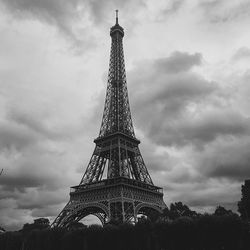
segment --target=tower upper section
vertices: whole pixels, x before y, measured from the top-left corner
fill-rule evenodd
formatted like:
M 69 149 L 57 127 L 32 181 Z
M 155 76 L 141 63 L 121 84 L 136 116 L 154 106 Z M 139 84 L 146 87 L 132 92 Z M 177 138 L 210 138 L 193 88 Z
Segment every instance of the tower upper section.
M 123 38 L 124 34 L 124 29 L 119 25 L 118 20 L 118 10 L 116 10 L 116 23 L 115 25 L 111 27 L 110 32 L 110 36 L 112 37 L 117 34 L 121 35 Z
M 101 127 L 98 139 L 109 135 L 117 133 L 121 133 L 131 137 L 135 138 L 134 128 L 133 127 L 130 109 L 127 88 L 125 67 L 123 47 L 123 42 L 124 32 L 123 28 L 119 25 L 118 20 L 118 11 L 116 11 L 116 24 L 110 28 L 111 43 L 111 47 L 108 80 L 107 87 L 105 104 Z

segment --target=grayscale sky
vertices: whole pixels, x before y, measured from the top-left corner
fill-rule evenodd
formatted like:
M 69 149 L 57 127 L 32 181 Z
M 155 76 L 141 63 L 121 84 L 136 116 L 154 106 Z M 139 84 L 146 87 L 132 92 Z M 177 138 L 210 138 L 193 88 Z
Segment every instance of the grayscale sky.
M 47 217 L 52 221 L 69 199 L 69 187 L 79 183 L 94 149 L 93 139 L 98 136 L 104 103 L 110 48 L 109 28 L 115 23 L 115 9 L 119 9 L 119 23 L 125 30 L 124 45 L 128 87 L 132 115 L 137 137 L 141 140 L 140 149 L 155 185 L 163 186 L 166 203 L 181 201 L 197 211 L 210 212 L 219 204 L 235 211 L 237 202 L 240 198 L 240 187 L 244 179 L 250 178 L 250 6 L 250 0 L 117 0 L 0 0 L 0 168 L 5 168 L 0 180 L 0 225 L 9 230 L 20 229 L 24 223 L 31 222 L 38 217 Z

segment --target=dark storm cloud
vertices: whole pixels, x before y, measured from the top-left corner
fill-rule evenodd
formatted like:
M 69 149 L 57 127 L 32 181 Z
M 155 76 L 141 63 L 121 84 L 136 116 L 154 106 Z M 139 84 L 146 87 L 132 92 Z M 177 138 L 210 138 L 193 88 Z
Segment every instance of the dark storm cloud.
M 248 0 L 246 0 L 240 1 L 235 4 L 236 3 L 229 3 L 228 5 L 228 1 L 224 0 L 217 0 L 213 1 L 205 1 L 201 2 L 198 6 L 202 9 L 206 17 L 208 17 L 209 21 L 213 23 L 224 23 L 236 20 L 250 16 L 250 4 Z
M 202 55 L 199 53 L 191 54 L 177 51 L 172 53 L 169 57 L 157 59 L 154 64 L 155 64 L 155 69 L 157 70 L 161 73 L 176 73 L 189 70 L 193 67 L 196 66 L 201 65 L 202 61 Z
M 142 145 L 140 146 L 142 155 L 143 155 L 148 169 L 150 173 L 154 173 L 156 174 L 160 172 L 161 171 L 170 171 L 172 168 L 174 164 L 174 159 L 172 159 L 170 158 L 168 153 L 167 152 L 161 153 L 162 154 L 157 153 L 157 145 L 151 144 L 153 143 L 145 138 L 144 139 Z
M 172 1 L 168 1 L 168 5 L 164 8 L 162 9 L 160 13 L 157 17 L 157 20 L 161 20 L 160 21 L 165 19 L 165 18 L 170 16 L 178 12 L 181 8 L 185 2 L 185 0 L 174 0 Z
M 46 117 L 43 115 L 34 113 L 34 112 L 22 110 L 20 108 L 16 107 L 12 107 L 5 111 L 7 112 L 6 116 L 10 122 L 15 123 L 16 123 L 17 126 L 22 127 L 27 129 L 27 131 L 32 131 L 33 133 L 37 133 L 37 140 L 39 136 L 39 135 L 52 140 L 64 140 L 69 137 L 73 137 L 74 132 L 71 127 L 71 132 L 67 131 L 64 127 L 57 128 L 54 126 L 50 125 L 49 121 L 50 117 Z M 46 123 L 47 120 L 47 125 Z
M 230 209 L 236 210 L 235 206 L 239 198 L 240 190 L 240 183 L 229 180 L 223 179 L 218 182 L 216 179 L 208 178 L 205 175 L 199 182 L 195 181 L 191 181 L 182 183 L 177 183 L 171 180 L 169 181 L 168 185 L 170 185 L 172 189 L 166 190 L 166 194 L 170 195 L 170 202 L 174 202 L 181 201 L 196 210 L 204 212 L 213 212 L 216 206 L 222 205 Z
M 183 120 L 183 114 L 185 115 L 188 105 L 202 102 L 214 92 L 217 87 L 215 83 L 209 82 L 191 71 L 193 66 L 201 64 L 201 55 L 199 54 L 190 55 L 186 53 L 176 52 L 168 57 L 145 63 L 138 65 L 129 75 L 129 76 L 133 90 L 131 96 L 132 104 L 135 108 L 135 118 L 138 123 L 136 123 L 138 127 L 142 127 L 152 139 L 157 142 L 162 141 L 174 132 L 175 136 L 166 140 L 169 145 L 183 143 L 176 135 L 179 135 L 178 128 L 181 124 L 178 124 L 179 120 Z M 152 117 L 149 121 L 148 117 Z
M 28 19 L 33 18 L 48 23 L 57 27 L 65 34 L 74 41 L 77 46 L 84 46 L 88 48 L 93 45 L 94 41 L 91 39 L 94 27 L 91 28 L 92 30 L 91 34 L 88 30 L 83 30 L 89 25 L 86 20 L 93 22 L 96 25 L 102 25 L 107 22 L 107 16 L 109 21 L 113 11 L 118 8 L 123 9 L 124 16 L 132 11 L 140 9 L 141 7 L 145 7 L 144 0 L 131 1 L 133 0 L 127 1 L 118 0 L 120 1 L 110 0 L 105 1 L 91 0 L 69 0 L 71 1 L 63 0 L 21 0 L 23 1 L 15 0 L 0 0 L 10 13 L 11 13 L 17 18 L 23 18 Z M 81 37 L 75 33 L 75 21 L 82 22 L 80 26 L 85 27 L 80 31 Z
M 244 96 L 249 92 L 247 83 L 249 74 L 246 72 L 233 91 L 218 83 L 206 79 L 197 73 L 193 66 L 202 67 L 202 55 L 176 52 L 168 57 L 145 62 L 137 63 L 132 71 L 128 72 L 130 99 L 136 127 L 140 129 L 148 140 L 153 142 L 153 146 L 149 144 L 145 147 L 163 146 L 168 153 L 162 155 L 165 160 L 161 162 L 161 157 L 155 152 L 145 156 L 146 162 L 150 163 L 148 167 L 154 180 L 157 180 L 156 185 L 163 186 L 167 197 L 167 202 L 182 201 L 197 209 L 201 208 L 210 210 L 219 204 L 231 209 L 236 209 L 232 202 L 236 203 L 240 196 L 240 185 L 245 179 L 250 177 L 249 159 L 250 137 L 250 121 L 247 115 L 237 106 L 239 93 L 245 93 L 240 100 L 244 103 Z M 177 151 L 180 157 L 175 159 Z M 181 66 L 176 68 L 176 64 Z M 151 162 L 151 158 L 156 160 Z
M 169 12 L 169 11 L 174 12 L 178 11 L 183 4 L 184 4 L 185 0 L 174 0 L 173 2 L 172 0 L 172 4 L 170 8 L 164 10 L 164 11 Z
M 237 202 L 239 198 L 239 194 L 234 194 L 234 201 L 232 198 L 232 193 L 227 193 L 225 196 L 225 190 L 222 189 L 220 192 L 216 191 L 219 193 L 212 192 L 209 194 L 204 194 L 207 192 L 202 193 L 199 195 L 193 195 L 182 197 L 179 198 L 184 201 L 186 201 L 183 203 L 185 203 L 194 208 L 194 209 L 199 208 L 203 208 L 203 212 L 205 207 L 213 207 L 213 211 L 214 211 L 216 207 L 220 205 L 225 207 L 228 209 L 232 209 L 237 212 Z
M 229 179 L 232 181 L 238 181 L 242 182 L 246 179 L 250 178 L 250 167 L 249 169 L 250 161 L 250 137 L 246 136 L 241 139 L 229 139 L 223 142 L 219 142 L 218 144 L 214 144 L 212 148 L 207 149 L 201 157 L 197 156 L 199 167 L 202 173 L 206 176 L 212 178 L 220 178 L 218 179 L 224 178 Z
M 181 52 L 175 52 L 168 57 L 145 63 L 138 64 L 133 71 L 128 74 L 132 85 L 131 100 L 134 107 L 136 124 L 138 128 L 142 128 L 154 142 L 161 145 L 182 147 L 188 145 L 194 145 L 200 148 L 220 137 L 241 136 L 246 136 L 250 131 L 250 122 L 248 118 L 222 104 L 227 102 L 228 97 L 224 95 L 218 84 L 207 80 L 192 71 L 192 67 L 201 65 L 202 55 L 197 53 L 193 55 Z M 206 111 L 208 106 L 210 106 L 210 110 Z
M 242 59 L 250 59 L 250 49 L 246 47 L 242 47 L 238 49 L 234 55 L 233 54 L 232 60 L 237 61 L 241 60 Z
M 0 152 L 0 160 L 1 164 L 4 168 L 4 172 L 1 177 L 0 190 L 0 204 L 8 204 L 7 208 L 1 208 L 1 214 L 7 218 L 2 224 L 8 228 L 12 228 L 12 223 L 15 228 L 19 225 L 29 222 L 30 217 L 33 210 L 39 211 L 44 210 L 43 214 L 46 216 L 50 216 L 54 215 L 55 211 L 52 213 L 46 209 L 50 206 L 59 204 L 66 202 L 68 191 L 68 187 L 72 185 L 72 171 L 69 170 L 73 160 L 70 156 L 68 160 L 67 154 L 59 155 L 56 153 L 51 153 L 49 148 L 51 144 L 43 140 L 42 146 L 33 144 L 26 153 L 23 150 L 19 152 L 14 151 L 11 155 L 1 154 Z M 60 143 L 54 146 L 60 149 Z M 11 221 L 14 215 L 17 221 Z M 63 189 L 66 187 L 67 190 Z
M 67 154 L 64 147 L 67 145 L 67 139 L 60 130 L 56 131 L 45 128 L 43 125 L 44 118 L 32 116 L 32 113 L 26 115 L 17 109 L 12 112 L 8 109 L 5 123 L 0 124 L 0 159 L 1 167 L 4 168 L 4 173 L 1 177 L 1 181 L 0 185 L 5 191 L 12 190 L 18 190 L 24 193 L 26 188 L 41 187 L 41 186 L 45 187 L 49 190 L 54 190 L 62 186 L 61 179 L 64 179 L 65 186 L 69 179 L 70 178 L 63 176 L 61 171 L 66 165 Z
M 29 188 L 44 187 L 48 190 L 55 190 L 62 186 L 61 180 L 64 179 L 65 185 L 68 183 L 68 177 L 62 177 L 64 176 L 51 168 L 59 167 L 55 165 L 49 165 L 51 163 L 43 159 L 39 159 L 39 156 L 34 156 L 34 158 L 26 155 L 27 159 L 19 159 L 20 162 L 16 162 L 12 161 L 12 166 L 5 167 L 4 173 L 1 177 L 1 182 L 0 186 L 5 190 L 13 191 L 14 190 L 18 190 L 21 192 L 25 192 L 25 188 Z M 40 158 L 46 158 L 46 155 L 44 155 Z M 51 156 L 51 162 L 54 160 Z
M 224 112 L 207 115 L 203 115 L 198 119 L 190 117 L 182 119 L 178 121 L 166 123 L 162 126 L 156 125 L 157 131 L 160 131 L 163 136 L 157 135 L 152 131 L 150 133 L 153 138 L 159 143 L 163 145 L 169 145 L 182 146 L 190 144 L 190 145 L 194 145 L 202 149 L 203 145 L 213 141 L 214 140 L 219 137 L 242 136 L 242 137 L 248 135 L 250 131 L 249 119 L 241 117 L 239 114 L 229 113 Z
M 208 1 L 206 0 L 205 1 L 201 1 L 198 6 L 199 7 L 203 9 L 205 10 L 203 11 L 210 11 L 220 7 L 223 4 L 224 0 L 220 1 L 222 0 L 211 0 L 213 1 L 208 0 Z
M 147 108 L 153 112 L 158 112 L 154 114 L 160 119 L 164 119 L 164 116 L 158 116 L 158 114 L 163 112 L 169 116 L 175 116 L 182 112 L 187 104 L 193 101 L 198 101 L 213 93 L 217 88 L 215 83 L 207 81 L 198 75 L 191 72 L 192 67 L 200 64 L 201 56 L 198 54 L 190 55 L 180 52 L 174 52 L 170 57 L 149 61 L 145 63 L 141 63 L 136 66 L 133 71 L 128 73 L 132 87 L 131 95 L 132 103 L 134 100 L 135 109 L 140 112 L 136 114 L 139 118 L 144 115 L 143 111 Z
M 58 210 L 59 212 L 65 204 L 66 200 L 63 200 L 63 204 L 59 203 L 59 201 L 55 199 L 55 200 L 57 203 L 57 205 L 47 205 L 41 208 L 35 208 L 33 209 L 31 214 L 32 216 L 37 218 L 38 217 L 50 217 L 52 216 L 55 217 L 50 220 L 51 224 L 52 223 L 54 219 L 58 214 Z
M 0 152 L 2 152 L 12 150 L 18 150 L 18 151 L 28 147 L 31 145 L 36 143 L 37 137 L 36 135 L 25 128 L 18 126 L 17 125 L 5 122 L 6 123 L 0 123 Z
M 6 177 L 4 174 L 3 177 L 1 179 L 1 185 L 5 191 L 8 190 L 12 191 L 16 189 L 22 191 L 24 191 L 24 188 L 29 187 L 36 187 L 44 185 L 44 182 L 49 180 L 39 177 L 38 178 L 33 175 L 27 175 L 27 173 L 16 176 L 11 176 L 7 175 L 9 171 L 5 171 Z
M 62 160 L 60 157 L 53 155 L 49 156 L 44 152 L 40 151 L 40 156 L 33 151 L 33 156 L 22 152 L 18 153 L 24 155 L 21 157 L 19 157 L 17 161 L 13 160 L 10 162 L 11 166 L 6 166 L 2 165 L 4 168 L 4 173 L 1 177 L 1 181 L 0 185 L 6 190 L 20 190 L 21 192 L 25 192 L 25 188 L 34 187 L 39 187 L 43 186 L 50 190 L 54 190 L 61 186 L 61 179 L 64 179 L 65 182 L 68 182 L 68 177 L 63 177 L 62 173 L 57 171 L 56 169 Z M 8 157 L 15 158 L 15 153 Z M 32 149 L 29 150 L 32 152 Z
M 51 211 L 46 211 L 46 208 L 60 204 L 66 200 L 67 198 L 66 196 L 62 196 L 60 195 L 60 191 L 59 189 L 57 190 L 59 195 L 56 195 L 56 193 L 49 192 L 49 191 L 42 187 L 38 187 L 40 188 L 31 189 L 27 189 L 25 193 L 20 196 L 24 196 L 23 197 L 17 201 L 17 207 L 21 209 L 30 209 L 38 211 L 39 210 L 44 209 L 46 212 L 48 217 L 48 212 L 50 212 Z
M 73 18 L 76 13 L 76 8 L 79 1 L 77 0 L 68 1 L 62 0 L 51 1 L 49 0 L 21 0 L 23 1 L 15 0 L 1 0 L 2 3 L 13 13 L 15 17 L 28 18 L 35 18 L 49 23 L 57 26 L 65 32 L 69 34 L 71 33 L 71 29 L 69 25 L 70 19 Z
M 29 104 L 27 99 L 27 105 L 17 105 L 14 101 L 6 103 L 4 114 L 2 118 L 6 121 L 0 123 L 0 164 L 4 171 L 1 177 L 0 186 L 0 203 L 7 207 L 1 207 L 1 219 L 5 218 L 1 223 L 5 228 L 9 229 L 16 228 L 32 219 L 32 211 L 37 211 L 33 214 L 43 214 L 46 216 L 54 216 L 59 210 L 52 212 L 46 208 L 66 202 L 68 191 L 68 187 L 73 184 L 74 170 L 78 163 L 73 153 L 75 149 L 71 144 L 76 140 L 74 134 L 78 134 L 77 139 L 81 138 L 77 132 L 83 124 L 78 118 L 72 128 L 65 119 L 58 116 L 58 105 L 55 109 L 41 110 L 34 103 L 34 107 Z M 69 143 L 68 137 L 71 139 Z M 58 126 L 58 119 L 60 121 Z

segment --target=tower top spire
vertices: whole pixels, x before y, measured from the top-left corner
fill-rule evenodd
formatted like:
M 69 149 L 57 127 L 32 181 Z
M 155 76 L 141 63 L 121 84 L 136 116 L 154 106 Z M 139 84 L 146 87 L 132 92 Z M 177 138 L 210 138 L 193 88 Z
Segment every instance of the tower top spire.
M 118 10 L 114 10 L 116 11 L 116 23 L 118 26 Z
M 112 27 L 111 28 L 110 33 L 111 37 L 116 34 L 118 33 L 119 34 L 123 37 L 124 36 L 124 32 L 123 28 L 119 25 L 118 20 L 118 10 L 115 10 L 116 14 L 116 22 L 114 26 Z

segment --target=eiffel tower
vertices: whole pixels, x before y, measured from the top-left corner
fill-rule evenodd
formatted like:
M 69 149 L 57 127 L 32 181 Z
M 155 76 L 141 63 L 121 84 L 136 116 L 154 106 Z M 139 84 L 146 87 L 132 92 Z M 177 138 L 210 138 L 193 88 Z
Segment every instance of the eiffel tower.
M 138 214 L 142 214 L 149 217 L 156 212 L 161 213 L 166 206 L 163 200 L 163 194 L 162 189 L 154 185 L 146 167 L 138 146 L 140 142 L 135 136 L 131 115 L 128 96 L 123 48 L 124 29 L 118 24 L 118 11 L 116 11 L 116 24 L 110 30 L 111 41 L 112 40 L 106 96 L 104 111 L 99 136 L 93 141 L 96 145 L 92 156 L 79 185 L 71 187 L 70 196 L 70 200 L 54 221 L 52 226 L 61 227 L 67 227 L 73 222 L 77 222 L 86 216 L 91 214 L 97 216 L 103 224 L 113 220 L 121 222 L 137 221 Z

